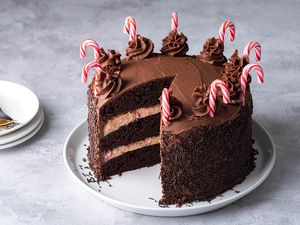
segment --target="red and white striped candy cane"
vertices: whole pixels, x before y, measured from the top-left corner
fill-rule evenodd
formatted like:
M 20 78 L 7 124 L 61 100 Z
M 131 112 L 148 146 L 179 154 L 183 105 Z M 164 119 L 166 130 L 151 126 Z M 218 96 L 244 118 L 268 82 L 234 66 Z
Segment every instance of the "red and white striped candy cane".
M 258 83 L 262 84 L 264 81 L 264 72 L 262 68 L 262 67 L 257 64 L 247 64 L 243 69 L 240 84 L 241 82 L 241 86 L 243 98 L 242 101 L 244 106 L 245 102 L 245 97 L 247 81 L 249 74 L 250 71 L 254 69 L 257 73 L 258 81 Z
M 92 47 L 94 51 L 94 57 L 95 61 L 99 56 L 100 54 L 100 48 L 96 41 L 95 41 L 91 39 L 87 39 L 83 41 L 80 46 L 80 57 L 83 58 L 86 54 L 86 48 L 88 47 Z
M 224 103 L 229 103 L 230 99 L 229 91 L 228 87 L 225 82 L 224 82 L 220 80 L 216 79 L 211 84 L 211 86 L 209 96 L 209 115 L 210 117 L 214 117 L 215 105 L 216 98 L 217 94 L 217 87 L 220 87 L 222 92 L 223 100 Z
M 134 18 L 130 16 L 129 16 L 125 19 L 124 30 L 123 28 L 123 33 L 129 35 L 129 41 L 137 40 L 136 39 L 136 22 Z
M 85 64 L 82 69 L 81 81 L 84 83 L 87 83 L 88 73 L 88 72 L 91 68 L 95 68 L 96 72 L 96 78 L 99 78 L 102 70 L 102 68 L 100 64 L 94 61 L 92 61 L 85 63 Z
M 178 23 L 178 15 L 176 11 L 172 13 L 171 16 L 171 27 L 172 31 L 176 31 L 177 33 Z
M 252 41 L 248 43 L 245 47 L 243 53 L 244 56 L 249 60 L 250 51 L 254 48 L 255 48 L 255 59 L 256 61 L 260 61 L 261 59 L 261 47 L 260 43 L 255 41 Z
M 220 27 L 219 30 L 219 34 L 218 36 L 219 42 L 223 43 L 224 41 L 224 39 L 226 28 L 229 28 L 229 33 L 230 41 L 233 41 L 235 37 L 235 25 L 230 21 L 224 21 Z
M 169 90 L 166 88 L 164 88 L 162 92 L 162 101 L 161 105 L 162 103 L 161 112 L 161 119 L 163 123 L 165 126 L 169 126 L 170 124 L 169 118 L 170 116 L 170 105 L 169 94 Z

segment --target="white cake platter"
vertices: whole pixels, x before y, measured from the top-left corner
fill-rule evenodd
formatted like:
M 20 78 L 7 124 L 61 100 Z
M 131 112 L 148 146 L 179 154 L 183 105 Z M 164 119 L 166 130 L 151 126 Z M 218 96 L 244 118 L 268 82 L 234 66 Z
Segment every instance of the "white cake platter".
M 265 129 L 253 120 L 253 137 L 255 140 L 254 148 L 258 150 L 258 152 L 255 169 L 251 172 L 241 184 L 237 185 L 231 190 L 229 190 L 209 202 L 200 202 L 184 205 L 180 208 L 173 205 L 166 208 L 160 207 L 158 203 L 162 193 L 159 175 L 160 169 L 159 165 L 148 168 L 144 168 L 123 173 L 122 176 L 117 175 L 112 177 L 108 182 L 101 182 L 98 184 L 95 182 L 87 182 L 93 178 L 88 168 L 88 164 L 85 159 L 87 154 L 88 138 L 87 123 L 85 119 L 73 129 L 67 138 L 65 142 L 63 154 L 65 164 L 72 177 L 87 191 L 103 201 L 118 208 L 132 212 L 146 215 L 170 217 L 186 216 L 206 213 L 226 206 L 234 202 L 248 194 L 256 188 L 267 178 L 273 167 L 276 155 L 274 144 L 271 137 Z

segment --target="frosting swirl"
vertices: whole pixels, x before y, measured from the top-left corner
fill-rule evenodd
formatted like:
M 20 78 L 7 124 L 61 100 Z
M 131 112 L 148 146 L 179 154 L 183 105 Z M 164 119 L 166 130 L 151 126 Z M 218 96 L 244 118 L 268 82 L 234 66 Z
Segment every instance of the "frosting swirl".
M 108 53 L 105 52 L 103 48 L 101 48 L 99 57 L 97 60 L 98 63 L 102 66 L 103 72 L 109 75 L 115 74 L 119 74 L 121 69 L 121 55 L 120 53 L 115 51 L 116 50 L 108 50 Z
M 182 56 L 186 54 L 186 53 L 189 49 L 187 42 L 188 40 L 186 36 L 182 33 L 179 34 L 177 31 L 173 30 L 161 41 L 163 42 L 162 46 L 161 51 L 163 54 L 174 56 Z
M 202 61 L 215 65 L 221 66 L 222 65 L 226 62 L 227 62 L 227 58 L 223 55 L 224 50 L 224 46 L 223 43 L 219 42 L 215 37 L 214 37 L 207 39 L 207 40 L 203 46 L 203 49 L 197 57 Z
M 199 86 L 195 87 L 194 91 L 193 89 L 192 97 L 193 101 L 192 108 L 193 115 L 197 117 L 201 117 L 207 115 L 209 111 L 208 103 L 209 99 L 209 89 L 206 88 L 205 84 L 200 84 Z
M 133 59 L 137 60 L 146 58 L 152 54 L 154 49 L 154 45 L 153 43 L 150 39 L 137 35 L 137 36 L 136 40 L 130 41 L 128 42 L 128 46 L 126 49 L 126 55 L 128 58 L 129 59 Z
M 173 121 L 181 117 L 183 112 L 182 111 L 182 103 L 175 97 L 170 95 L 170 115 L 169 120 L 172 121 Z
M 240 83 L 240 79 L 244 66 L 248 63 L 246 58 L 244 57 L 239 57 L 238 52 L 239 51 L 235 50 L 229 61 L 231 62 L 225 64 L 224 67 L 224 71 L 222 71 L 222 79 L 227 85 L 229 90 L 231 102 L 232 104 L 236 104 L 241 102 L 241 97 L 242 91 Z M 249 75 L 247 83 L 249 84 L 251 82 L 251 78 Z
M 109 74 L 102 72 L 99 78 L 95 77 L 95 89 L 99 89 L 99 91 L 97 95 L 101 99 L 105 99 L 109 97 L 114 96 L 119 93 L 120 90 L 122 85 L 122 80 L 119 74 L 113 73 L 115 74 Z

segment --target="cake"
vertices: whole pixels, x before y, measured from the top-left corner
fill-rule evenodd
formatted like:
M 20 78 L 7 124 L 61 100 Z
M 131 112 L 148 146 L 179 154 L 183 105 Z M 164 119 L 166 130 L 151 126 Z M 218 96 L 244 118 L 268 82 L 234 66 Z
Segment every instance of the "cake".
M 226 28 L 229 28 L 231 41 L 234 39 L 235 29 L 234 24 L 226 20 L 221 26 L 218 38 L 209 38 L 198 55 L 187 55 L 188 49 L 187 36 L 177 31 L 178 21 L 177 13 L 173 13 L 172 18 L 172 30 L 163 40 L 161 53 L 154 53 L 154 43 L 149 39 L 136 34 L 136 26 L 134 18 L 128 17 L 125 23 L 124 30 L 130 37 L 126 53 L 126 58 L 121 59 L 121 54 L 114 50 L 105 51 L 95 41 L 88 39 L 81 44 L 81 57 L 85 56 L 85 49 L 90 46 L 94 49 L 95 59 L 85 64 L 82 73 L 82 81 L 86 83 L 89 69 L 94 68 L 96 72 L 88 88 L 88 128 L 89 140 L 88 159 L 90 167 L 98 181 L 105 181 L 115 175 L 128 171 L 160 164 L 160 175 L 162 190 L 161 205 L 175 204 L 180 205 L 197 201 L 209 201 L 229 189 L 242 182 L 255 166 L 252 144 L 252 120 L 253 104 L 249 85 L 251 81 L 248 71 L 255 69 L 261 82 L 263 81 L 263 71 L 259 65 L 250 63 L 249 52 L 255 47 L 256 59 L 260 60 L 261 48 L 258 42 L 249 43 L 241 56 L 235 51 L 228 61 L 224 54 L 224 35 Z M 228 105 L 225 99 L 228 94 Z M 219 86 L 213 86 L 218 82 Z

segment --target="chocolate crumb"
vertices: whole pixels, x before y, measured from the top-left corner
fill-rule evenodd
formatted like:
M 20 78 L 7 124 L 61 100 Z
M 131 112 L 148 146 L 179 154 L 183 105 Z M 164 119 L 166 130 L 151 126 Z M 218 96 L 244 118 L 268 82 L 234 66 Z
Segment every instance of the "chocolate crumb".
M 84 161 L 82 162 L 86 162 L 87 161 L 86 158 L 81 159 Z
M 151 197 L 148 197 L 148 199 L 152 200 L 157 203 L 158 201 Z

